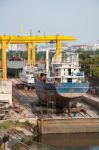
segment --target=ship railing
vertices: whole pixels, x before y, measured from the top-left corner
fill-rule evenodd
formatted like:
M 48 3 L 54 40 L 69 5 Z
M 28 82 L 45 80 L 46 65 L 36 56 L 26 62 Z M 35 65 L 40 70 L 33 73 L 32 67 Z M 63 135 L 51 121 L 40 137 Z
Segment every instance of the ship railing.
M 83 77 L 85 77 L 85 75 L 82 71 L 82 73 L 71 73 L 71 75 L 65 74 L 63 75 L 66 77 L 71 77 L 69 76 L 74 77 L 80 77 L 78 78 Z M 60 72 L 55 72 L 50 74 L 52 78 L 53 77 L 61 77 L 60 74 Z
M 75 63 L 67 61 L 53 61 L 52 64 L 56 64 L 60 65 L 58 64 L 63 65 L 61 64 L 70 66 L 75 67 L 82 67 L 77 63 Z
M 46 80 L 48 82 L 53 82 L 54 83 L 57 78 L 59 81 L 59 78 L 61 82 L 61 77 L 53 76 L 49 76 L 51 77 L 47 77 Z

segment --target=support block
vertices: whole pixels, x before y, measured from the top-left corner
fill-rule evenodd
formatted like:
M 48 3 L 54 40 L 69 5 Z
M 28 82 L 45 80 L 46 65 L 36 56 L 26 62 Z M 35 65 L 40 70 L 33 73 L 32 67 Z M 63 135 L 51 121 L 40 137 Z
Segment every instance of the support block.
M 9 103 L 7 104 L 12 105 L 12 82 L 8 80 L 6 81 L 2 81 L 1 79 L 0 84 L 0 103 Z

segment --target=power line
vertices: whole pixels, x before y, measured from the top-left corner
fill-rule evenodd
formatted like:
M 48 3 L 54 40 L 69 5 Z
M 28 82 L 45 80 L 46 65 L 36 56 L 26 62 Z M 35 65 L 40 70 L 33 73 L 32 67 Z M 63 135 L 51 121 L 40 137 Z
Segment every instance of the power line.
M 14 140 L 15 140 L 23 145 L 31 150 L 33 150 L 31 147 L 22 142 L 18 139 L 15 139 L 4 130 L 2 129 L 0 129 L 0 130 L 10 136 L 8 137 Z
M 10 139 L 15 140 L 23 145 L 31 150 L 33 150 L 33 148 L 29 146 L 23 142 L 22 142 L 18 139 L 14 139 L 11 135 L 11 133 L 9 136 L 8 132 L 3 129 L 0 129 L 0 130 L 8 135 Z M 47 146 L 45 147 L 50 148 L 54 150 L 59 150 L 55 148 L 48 145 L 43 144 L 39 142 L 33 141 L 33 142 L 42 146 Z

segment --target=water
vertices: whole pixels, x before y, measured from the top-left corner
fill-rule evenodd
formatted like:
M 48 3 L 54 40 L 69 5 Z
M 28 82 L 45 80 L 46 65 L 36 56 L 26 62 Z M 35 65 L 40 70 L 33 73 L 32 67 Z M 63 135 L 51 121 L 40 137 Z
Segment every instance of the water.
M 54 134 L 44 135 L 39 137 L 34 140 L 36 141 L 27 142 L 26 144 L 30 146 L 33 150 L 99 150 L 99 133 L 81 133 L 77 134 Z M 18 150 L 29 150 L 29 148 L 26 148 L 21 145 L 17 145 Z M 13 150 L 17 150 L 15 149 L 13 148 Z

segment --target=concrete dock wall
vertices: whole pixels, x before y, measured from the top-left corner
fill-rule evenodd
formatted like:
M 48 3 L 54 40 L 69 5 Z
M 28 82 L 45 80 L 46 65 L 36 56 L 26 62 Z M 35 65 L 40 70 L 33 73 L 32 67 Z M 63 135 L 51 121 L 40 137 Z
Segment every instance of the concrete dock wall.
M 0 102 L 5 102 L 9 104 L 10 105 L 12 105 L 12 82 L 10 81 L 5 81 L 1 80 L 0 83 Z
M 23 119 L 20 119 L 18 120 L 20 123 L 28 121 L 30 123 L 36 126 L 37 126 L 38 119 L 36 118 L 27 118 Z
M 95 96 L 94 98 L 90 96 L 90 97 L 85 95 L 82 101 L 88 104 L 88 105 L 92 105 L 90 106 L 97 108 L 95 109 L 99 109 L 99 97 L 96 98 Z
M 60 133 L 74 133 L 89 132 L 99 132 L 99 119 L 86 118 L 82 119 L 83 118 L 80 118 L 76 119 L 43 119 L 39 120 L 39 125 L 38 123 L 39 128 L 39 132 L 42 134 Z

